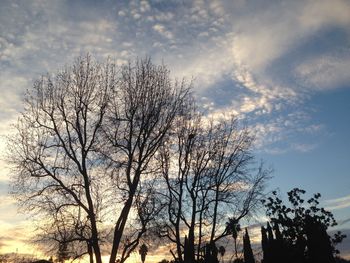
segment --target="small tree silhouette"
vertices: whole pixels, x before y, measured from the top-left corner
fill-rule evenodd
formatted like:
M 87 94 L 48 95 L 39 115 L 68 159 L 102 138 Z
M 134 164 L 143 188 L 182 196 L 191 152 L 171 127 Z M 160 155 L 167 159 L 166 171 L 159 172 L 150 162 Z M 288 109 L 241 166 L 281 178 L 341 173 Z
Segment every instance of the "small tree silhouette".
M 244 257 L 244 262 L 247 263 L 255 263 L 255 261 L 253 253 L 251 246 L 250 239 L 247 228 L 246 227 L 245 232 L 243 239 Z
M 238 232 L 242 231 L 241 230 L 240 224 L 239 224 L 237 219 L 235 218 L 229 218 L 229 220 L 226 224 L 227 233 L 228 231 L 232 236 L 234 240 L 235 254 L 236 258 L 238 258 L 237 246 L 237 242 Z
M 334 263 L 335 259 L 333 255 L 333 250 L 332 246 L 331 241 L 326 231 L 326 229 L 320 222 L 309 216 L 307 216 L 305 220 L 305 230 L 307 238 L 308 258 L 310 262 L 325 263 Z
M 275 190 L 270 198 L 269 196 L 264 202 L 267 209 L 267 216 L 269 216 L 272 226 L 268 223 L 266 229 L 262 227 L 262 245 L 264 257 L 263 263 L 288 262 L 307 262 L 328 263 L 335 262 L 334 256 L 338 253 L 334 246 L 342 241 L 345 236 L 338 232 L 333 239 L 326 232 L 328 228 L 337 225 L 337 223 L 332 213 L 324 209 L 319 207 L 321 194 L 314 194 L 309 200 L 304 200 L 303 197 L 305 190 L 295 188 L 287 193 L 290 205 L 283 203 L 282 199 L 278 197 Z
M 221 257 L 221 261 L 223 262 L 223 258 L 225 254 L 226 250 L 225 251 L 225 247 L 221 246 L 219 248 L 219 252 Z
M 58 257 L 58 261 L 60 262 L 64 262 L 64 261 L 69 259 L 70 258 L 69 256 L 68 245 L 68 244 L 65 240 L 61 242 L 60 241 L 57 255 Z
M 139 250 L 139 255 L 140 253 L 142 263 L 146 262 L 145 261 L 146 256 L 148 252 L 148 249 L 146 245 L 144 244 L 142 244 Z

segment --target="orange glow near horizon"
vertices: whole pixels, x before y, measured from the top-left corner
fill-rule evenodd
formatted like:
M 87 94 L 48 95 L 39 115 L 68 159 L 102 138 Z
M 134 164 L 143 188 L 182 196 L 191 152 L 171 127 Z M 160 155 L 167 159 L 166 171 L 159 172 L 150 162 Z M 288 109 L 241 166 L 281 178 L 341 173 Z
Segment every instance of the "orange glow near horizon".
M 38 247 L 27 242 L 23 239 L 22 241 L 18 236 L 15 236 L 13 240 L 5 240 L 4 245 L 0 249 L 0 254 L 11 254 L 14 256 L 18 255 L 20 257 L 24 256 L 28 256 L 32 257 L 36 259 L 46 259 L 50 258 L 50 255 L 46 255 L 40 251 Z M 154 263 L 160 262 L 163 259 L 169 259 L 169 256 L 161 254 L 153 255 L 149 253 L 146 258 L 147 262 Z M 140 262 L 140 256 L 136 249 L 125 262 L 128 263 L 136 263 Z M 104 255 L 106 256 L 102 256 L 102 263 L 109 263 L 109 255 Z M 81 258 L 79 262 L 88 263 L 89 259 L 87 255 Z M 69 260 L 65 262 L 70 262 Z

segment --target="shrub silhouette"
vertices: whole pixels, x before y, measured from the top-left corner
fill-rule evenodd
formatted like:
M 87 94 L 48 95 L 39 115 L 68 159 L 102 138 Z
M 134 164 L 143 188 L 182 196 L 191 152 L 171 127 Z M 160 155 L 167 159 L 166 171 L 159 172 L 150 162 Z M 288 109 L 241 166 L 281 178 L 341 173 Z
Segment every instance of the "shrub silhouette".
M 335 255 L 337 251 L 334 246 L 342 241 L 345 236 L 338 232 L 333 240 L 327 233 L 328 227 L 337 225 L 332 213 L 318 206 L 321 195 L 318 193 L 306 201 L 308 206 L 303 205 L 305 200 L 301 196 L 306 193 L 303 189 L 295 188 L 288 192 L 288 200 L 292 206 L 287 207 L 278 196 L 276 192 L 264 202 L 267 209 L 267 214 L 270 218 L 272 226 L 268 223 L 266 228 L 261 227 L 263 258 L 263 263 L 275 263 L 279 262 L 302 263 L 331 263 L 335 262 Z

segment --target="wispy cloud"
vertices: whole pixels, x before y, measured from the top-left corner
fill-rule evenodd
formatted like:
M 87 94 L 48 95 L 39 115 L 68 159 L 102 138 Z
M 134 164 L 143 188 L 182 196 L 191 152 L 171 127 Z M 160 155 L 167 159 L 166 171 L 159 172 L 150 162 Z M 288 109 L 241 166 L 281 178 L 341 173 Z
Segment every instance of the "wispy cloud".
M 347 219 L 339 220 L 338 219 L 338 223 L 341 227 L 341 225 L 344 225 L 350 222 L 350 218 L 345 218 Z
M 21 95 L 39 75 L 49 71 L 54 71 L 70 61 L 75 57 L 86 52 L 91 52 L 100 59 L 109 56 L 115 57 L 119 64 L 137 56 L 150 55 L 158 62 L 164 60 L 178 77 L 184 76 L 195 79 L 195 90 L 207 105 L 211 105 L 213 115 L 225 112 L 239 114 L 257 122 L 257 127 L 267 124 L 266 132 L 276 131 L 273 141 L 284 137 L 277 134 L 285 132 L 286 125 L 280 124 L 291 120 L 285 113 L 287 109 L 291 113 L 302 106 L 312 92 L 338 88 L 349 82 L 349 54 L 346 40 L 349 36 L 350 19 L 347 11 L 350 7 L 349 2 L 341 0 L 327 1 L 292 1 L 288 2 L 276 1 L 249 2 L 243 1 L 197 1 L 187 2 L 171 1 L 167 4 L 156 1 L 128 1 L 112 4 L 107 1 L 97 5 L 92 2 L 75 1 L 75 2 L 56 1 L 44 2 L 35 0 L 26 3 L 13 1 L 4 3 L 1 10 L 0 63 L 1 74 L 0 83 L 2 94 L 0 101 L 1 116 L 11 118 L 20 107 Z M 334 44 L 326 34 L 331 27 L 339 30 L 340 40 Z M 314 144 L 307 145 L 303 142 L 294 142 L 290 149 L 303 151 L 312 149 Z M 274 120 L 267 123 L 261 119 L 277 115 L 284 116 L 278 125 Z M 315 44 L 316 48 L 311 51 L 309 45 L 314 41 L 327 44 Z M 219 91 L 224 79 L 225 91 Z M 264 146 L 271 139 L 266 139 Z
M 343 86 L 350 83 L 350 76 L 349 72 L 350 66 L 350 55 L 347 50 L 342 52 L 336 52 L 337 54 L 329 54 L 323 55 L 319 57 L 313 58 L 301 64 L 296 68 L 296 72 L 297 76 L 302 84 L 311 88 L 318 90 L 332 89 Z
M 343 209 L 344 208 L 350 207 L 350 195 L 346 196 L 334 199 L 328 200 L 325 201 L 326 207 L 326 209 L 331 210 Z

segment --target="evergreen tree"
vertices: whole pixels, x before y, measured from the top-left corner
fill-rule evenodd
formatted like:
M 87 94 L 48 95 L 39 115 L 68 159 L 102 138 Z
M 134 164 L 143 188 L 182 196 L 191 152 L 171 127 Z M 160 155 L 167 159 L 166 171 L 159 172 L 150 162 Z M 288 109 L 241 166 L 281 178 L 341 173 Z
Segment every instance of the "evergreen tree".
M 268 238 L 267 231 L 263 225 L 261 228 L 261 235 L 262 239 L 261 240 L 261 244 L 263 255 L 262 263 L 269 263 L 271 262 L 270 257 L 270 244 Z
M 305 230 L 307 237 L 308 259 L 308 263 L 335 263 L 335 259 L 332 252 L 332 247 L 331 243 L 330 238 L 327 233 L 326 230 L 322 224 L 316 220 L 309 216 L 307 216 L 305 224 Z
M 244 257 L 244 262 L 247 263 L 255 263 L 255 261 L 253 253 L 251 246 L 250 238 L 248 232 L 247 227 L 245 230 L 245 233 L 243 237 L 243 241 Z

